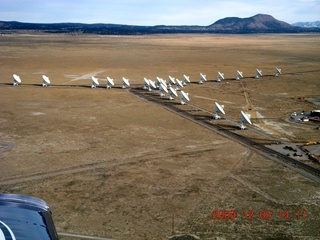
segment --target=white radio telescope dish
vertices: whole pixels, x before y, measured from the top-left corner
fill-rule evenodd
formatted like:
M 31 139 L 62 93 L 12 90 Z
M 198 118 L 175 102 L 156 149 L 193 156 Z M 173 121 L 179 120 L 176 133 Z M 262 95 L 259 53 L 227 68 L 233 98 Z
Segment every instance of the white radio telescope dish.
M 282 75 L 282 73 L 281 69 L 277 68 L 276 67 L 276 71 L 275 76 L 278 77 L 281 73 Z
M 219 82 L 224 79 L 224 74 L 220 72 L 218 72 L 218 80 L 217 81 Z
M 110 89 L 112 85 L 113 86 L 114 86 L 114 82 L 112 78 L 108 77 L 107 78 L 107 89 Z
M 155 82 L 149 79 L 149 91 L 152 91 L 152 88 L 155 89 L 157 88 Z
M 255 78 L 258 79 L 259 79 L 260 76 L 262 76 L 262 70 L 256 69 L 256 74 Z
M 183 84 L 184 86 L 188 84 L 186 83 L 190 83 L 190 77 L 185 75 L 183 75 L 184 77 Z
M 199 84 L 203 84 L 203 81 L 207 81 L 206 77 L 207 76 L 201 73 L 200 74 L 200 79 Z
M 243 78 L 243 73 L 238 70 L 237 69 L 237 73 L 236 80 L 241 80 L 239 79 Z
M 93 76 L 91 77 L 92 81 L 91 88 L 97 88 L 95 87 L 99 85 L 98 79 Z
M 43 79 L 42 84 L 43 87 L 47 87 L 50 83 L 49 77 L 48 77 L 44 75 L 42 75 L 42 81 Z
M 224 106 L 219 104 L 216 102 L 215 101 L 215 105 L 214 116 L 213 114 L 215 120 L 220 119 L 222 118 L 217 114 L 220 113 L 222 114 L 225 115 Z
M 167 87 L 163 84 L 161 82 L 159 87 L 160 93 L 160 97 L 161 97 L 165 96 L 164 92 L 167 93 L 168 93 Z
M 150 83 L 148 79 L 146 78 L 144 78 L 144 84 L 143 89 L 150 89 Z
M 156 82 L 156 86 L 160 88 L 160 84 L 162 84 L 167 87 L 166 81 L 159 77 L 156 77 L 157 81 Z
M 169 100 L 173 100 L 174 98 L 175 97 L 173 96 L 178 97 L 178 95 L 175 89 L 170 86 L 169 89 L 170 97 L 169 95 Z
M 123 82 L 122 87 L 124 90 L 125 88 L 130 86 L 129 79 L 127 79 L 124 77 L 122 77 Z
M 176 79 L 176 89 L 174 90 L 180 90 L 178 89 L 183 88 L 184 87 L 182 83 L 179 79 Z M 181 88 L 179 88 L 179 87 L 180 87 Z
M 176 84 L 175 78 L 174 78 L 170 76 L 169 77 L 169 85 L 168 83 L 169 86 L 173 85 L 177 85 Z
M 250 117 L 250 114 L 244 113 L 242 110 L 241 112 L 240 123 L 240 127 L 242 130 L 246 128 L 244 125 L 244 123 L 248 123 L 248 124 L 252 125 L 252 123 L 250 119 L 251 115 Z
M 19 76 L 15 74 L 13 74 L 13 86 L 18 86 L 21 82 L 21 80 Z
M 185 91 L 181 91 L 181 97 L 180 101 L 181 105 L 184 105 L 185 104 L 184 100 L 190 101 L 190 99 L 188 95 L 190 94 L 183 92 Z

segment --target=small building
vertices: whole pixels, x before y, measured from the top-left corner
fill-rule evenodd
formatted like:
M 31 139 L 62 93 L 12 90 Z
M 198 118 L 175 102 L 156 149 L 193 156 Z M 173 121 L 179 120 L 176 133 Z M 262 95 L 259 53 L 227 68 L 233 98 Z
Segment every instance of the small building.
M 312 110 L 311 112 L 311 116 L 314 117 L 320 117 L 320 110 Z

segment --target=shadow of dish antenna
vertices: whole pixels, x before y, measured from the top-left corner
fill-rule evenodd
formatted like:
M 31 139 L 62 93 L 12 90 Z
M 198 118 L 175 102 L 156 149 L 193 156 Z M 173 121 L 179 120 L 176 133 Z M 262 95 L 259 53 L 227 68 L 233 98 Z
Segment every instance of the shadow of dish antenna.
M 112 85 L 113 87 L 114 85 L 114 80 L 112 78 L 108 77 L 107 78 L 107 89 L 110 89 Z
M 252 125 L 252 123 L 250 119 L 251 115 L 243 112 L 244 111 L 241 111 L 240 118 L 240 126 L 241 130 L 247 129 L 246 128 L 244 124 L 246 123 Z
M 13 74 L 13 86 L 18 86 L 21 82 L 21 80 L 19 76 L 15 74 Z
M 203 84 L 204 81 L 207 81 L 206 77 L 207 76 L 201 73 L 200 74 L 200 79 L 199 84 Z
M 224 115 L 225 115 L 224 106 L 219 104 L 216 102 L 215 101 L 215 105 L 214 116 L 213 114 L 214 119 L 219 120 L 217 119 L 221 119 L 221 118 L 218 114 L 220 113 Z
M 93 76 L 91 78 L 92 81 L 91 88 L 96 88 L 99 84 L 98 79 Z
M 125 88 L 130 86 L 129 79 L 127 79 L 124 77 L 122 77 L 122 81 L 123 79 L 122 84 L 122 88 L 125 89 Z
M 190 99 L 188 95 L 190 94 L 188 93 L 183 92 L 185 91 L 181 91 L 181 97 L 180 101 L 181 105 L 184 105 L 185 104 L 184 100 L 190 101 Z
M 48 77 L 44 75 L 42 75 L 42 87 L 46 87 L 51 83 L 49 77 Z

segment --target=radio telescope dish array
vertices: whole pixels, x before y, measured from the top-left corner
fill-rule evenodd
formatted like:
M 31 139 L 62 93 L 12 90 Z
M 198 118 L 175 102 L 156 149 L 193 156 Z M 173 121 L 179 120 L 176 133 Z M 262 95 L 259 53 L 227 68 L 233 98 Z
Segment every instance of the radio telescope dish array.
M 112 85 L 113 86 L 114 86 L 114 82 L 113 79 L 112 79 L 108 77 L 107 78 L 107 89 L 110 89 Z
M 278 77 L 281 73 L 282 75 L 282 73 L 281 69 L 277 68 L 276 67 L 276 71 L 275 76 Z
M 241 112 L 240 123 L 240 127 L 243 131 L 246 127 L 245 128 L 244 123 L 248 123 L 248 124 L 252 125 L 252 123 L 250 119 L 251 115 L 249 114 L 247 114 L 242 111 Z
M 220 113 L 222 114 L 225 115 L 224 106 L 219 104 L 216 102 L 215 103 L 215 108 L 213 117 L 217 120 L 217 119 L 221 119 L 221 117 L 217 114 Z
M 130 86 L 129 79 L 127 79 L 124 77 L 122 77 L 123 82 L 122 83 L 122 88 L 125 89 L 125 88 Z
M 21 80 L 19 76 L 15 74 L 13 74 L 13 86 L 18 86 L 21 82 Z
M 203 81 L 207 81 L 206 77 L 207 76 L 201 73 L 200 74 L 200 79 L 199 84 L 203 84 Z
M 44 75 L 42 75 L 42 85 L 43 87 L 47 87 L 50 83 L 49 77 L 48 77 Z
M 169 81 L 168 85 L 171 86 L 172 85 L 176 85 L 176 83 L 175 78 L 174 78 L 170 76 L 169 77 Z
M 98 79 L 93 76 L 91 77 L 92 81 L 91 88 L 97 88 L 95 87 L 99 85 Z
M 165 96 L 164 92 L 167 93 L 168 93 L 167 87 L 163 84 L 161 82 L 159 87 L 160 93 L 160 97 L 161 97 Z
M 184 76 L 183 85 L 186 86 L 188 82 L 189 84 L 190 82 L 190 77 L 185 75 L 182 76 Z
M 185 91 L 181 91 L 181 97 L 180 101 L 181 105 L 184 105 L 185 104 L 184 100 L 190 101 L 190 99 L 188 95 L 190 94 L 183 92 Z
M 184 87 L 182 83 L 179 79 L 176 79 L 176 89 L 174 90 L 179 90 L 179 89 Z
M 173 100 L 175 98 L 172 96 L 178 97 L 178 95 L 175 89 L 170 86 L 169 88 L 169 92 L 170 96 L 169 95 L 169 100 Z
M 259 79 L 260 76 L 262 76 L 262 70 L 256 69 L 256 74 L 255 78 L 258 79 Z
M 243 78 L 243 73 L 238 70 L 237 69 L 237 73 L 236 80 L 241 80 L 239 79 Z
M 217 81 L 219 82 L 224 79 L 224 74 L 220 72 L 218 72 L 218 80 Z

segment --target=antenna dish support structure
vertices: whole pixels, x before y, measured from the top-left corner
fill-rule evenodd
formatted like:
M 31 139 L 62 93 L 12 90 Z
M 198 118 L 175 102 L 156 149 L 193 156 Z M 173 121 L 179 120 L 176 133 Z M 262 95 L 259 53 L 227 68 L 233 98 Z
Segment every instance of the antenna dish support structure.
M 217 81 L 220 82 L 222 82 L 220 81 L 224 79 L 224 73 L 222 73 L 218 72 L 218 77 Z
M 241 80 L 239 79 L 243 78 L 243 73 L 238 70 L 237 69 L 237 73 L 236 80 Z
M 221 119 L 221 117 L 217 114 L 220 113 L 222 114 L 225 115 L 224 106 L 219 104 L 216 102 L 215 101 L 215 105 L 214 116 L 213 114 L 214 119 L 219 120 L 217 119 Z
M 280 73 L 281 75 L 282 73 L 281 69 L 277 68 L 276 69 L 275 77 L 279 77 Z
M 186 86 L 188 82 L 189 84 L 191 81 L 190 82 L 190 77 L 185 75 L 182 76 L 184 76 L 183 85 Z
M 248 124 L 252 125 L 252 123 L 250 119 L 251 115 L 249 114 L 247 114 L 242 111 L 241 110 L 240 125 L 241 130 L 247 129 L 246 128 L 244 124 L 244 123 L 248 123 Z
M 256 69 L 256 74 L 255 78 L 257 79 L 261 78 L 259 77 L 262 76 L 262 70 Z
M 122 77 L 123 82 L 122 87 L 124 89 L 128 86 L 130 86 L 129 80 L 124 77 Z
M 44 75 L 42 75 L 42 81 L 43 79 L 42 83 L 42 87 L 47 87 L 50 83 L 50 81 L 48 77 Z
M 13 86 L 18 86 L 21 82 L 21 80 L 19 76 L 15 74 L 13 74 Z
M 200 73 L 200 79 L 199 84 L 203 84 L 204 81 L 207 81 L 206 76 L 205 74 Z
M 185 100 L 190 101 L 190 99 L 188 95 L 190 94 L 188 93 L 183 92 L 185 91 L 181 91 L 181 97 L 180 101 L 181 105 L 185 105 L 185 104 L 184 100 L 187 99 Z

